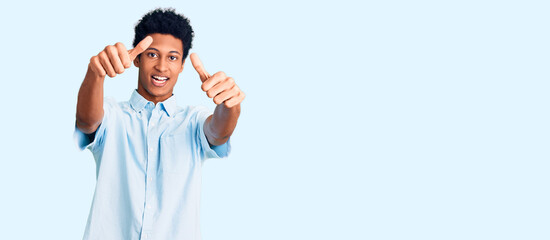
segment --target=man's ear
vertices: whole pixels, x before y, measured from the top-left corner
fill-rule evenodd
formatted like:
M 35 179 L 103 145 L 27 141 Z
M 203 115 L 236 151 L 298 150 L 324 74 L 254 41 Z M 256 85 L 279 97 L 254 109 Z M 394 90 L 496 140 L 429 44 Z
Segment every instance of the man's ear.
M 179 72 L 180 73 L 183 71 L 185 62 L 185 58 L 182 63 L 182 66 Z
M 134 60 L 133 62 L 135 67 L 138 67 L 139 69 L 139 63 L 140 55 L 138 55 Z

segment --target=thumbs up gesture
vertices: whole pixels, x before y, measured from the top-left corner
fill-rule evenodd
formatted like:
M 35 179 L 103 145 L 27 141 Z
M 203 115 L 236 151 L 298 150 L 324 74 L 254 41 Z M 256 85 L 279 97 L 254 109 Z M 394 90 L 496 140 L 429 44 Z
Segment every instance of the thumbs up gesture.
M 113 45 L 108 46 L 102 51 L 98 55 L 94 56 L 90 59 L 89 67 L 94 73 L 100 77 L 104 77 L 107 75 L 112 78 L 119 74 L 123 73 L 125 69 L 129 68 L 131 65 L 131 63 L 135 58 L 149 47 L 153 41 L 153 37 L 147 36 L 141 41 L 137 44 L 135 48 L 130 50 L 126 50 L 125 46 L 120 42 Z
M 218 105 L 223 103 L 226 108 L 231 108 L 240 104 L 244 99 L 245 95 L 236 84 L 233 78 L 229 77 L 223 72 L 218 72 L 211 76 L 205 69 L 201 61 L 196 53 L 192 53 L 190 56 L 191 61 L 193 66 L 199 75 L 202 82 L 201 88 L 206 93 L 208 97 L 213 98 L 214 103 Z

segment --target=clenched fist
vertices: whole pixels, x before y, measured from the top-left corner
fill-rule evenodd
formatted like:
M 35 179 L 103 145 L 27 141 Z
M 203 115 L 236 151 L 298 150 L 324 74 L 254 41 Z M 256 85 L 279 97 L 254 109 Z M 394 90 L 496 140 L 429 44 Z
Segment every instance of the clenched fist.
M 98 55 L 94 56 L 90 59 L 89 68 L 97 75 L 101 77 L 105 77 L 107 75 L 112 78 L 119 74 L 123 73 L 125 69 L 129 68 L 132 62 L 135 58 L 149 47 L 153 41 L 153 37 L 147 36 L 140 42 L 137 45 L 134 49 L 127 50 L 123 44 L 119 42 L 114 45 L 109 45 L 102 51 Z
M 202 82 L 203 82 L 201 87 L 203 91 L 205 91 L 208 97 L 213 98 L 214 104 L 224 104 L 226 108 L 231 108 L 241 103 L 244 99 L 245 95 L 240 89 L 235 82 L 233 78 L 229 77 L 223 72 L 218 72 L 213 75 L 211 75 L 207 72 L 203 66 L 201 61 L 196 53 L 192 53 L 190 57 L 192 64 L 199 75 Z

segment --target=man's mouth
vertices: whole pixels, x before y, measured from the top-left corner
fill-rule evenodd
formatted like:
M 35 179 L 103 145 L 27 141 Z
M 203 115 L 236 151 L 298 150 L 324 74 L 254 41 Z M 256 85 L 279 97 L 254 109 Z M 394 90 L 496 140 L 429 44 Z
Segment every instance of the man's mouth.
M 168 77 L 162 76 L 154 75 L 150 77 L 154 80 L 152 82 L 154 86 L 160 87 L 164 86 L 169 79 Z

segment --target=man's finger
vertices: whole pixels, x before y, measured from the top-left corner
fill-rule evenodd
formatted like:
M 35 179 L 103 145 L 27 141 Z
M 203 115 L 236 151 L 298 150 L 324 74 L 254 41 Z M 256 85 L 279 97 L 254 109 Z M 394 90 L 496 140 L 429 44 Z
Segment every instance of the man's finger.
M 203 83 L 200 88 L 204 91 L 208 91 L 213 87 L 219 83 L 223 81 L 227 78 L 225 74 L 225 73 L 220 71 L 211 76 L 208 76 L 208 77 Z
M 91 66 L 93 71 L 100 76 L 103 77 L 107 74 L 103 68 L 100 61 L 98 56 L 95 56 L 91 58 L 90 62 L 90 66 Z
M 231 108 L 239 104 L 244 100 L 245 96 L 245 95 L 242 91 L 240 92 L 239 92 L 237 96 L 234 96 L 229 99 L 224 101 L 223 103 L 226 107 Z
M 116 49 L 117 47 L 117 52 L 122 64 L 124 68 L 128 68 L 131 66 L 131 62 L 132 62 L 129 57 L 128 51 L 122 43 L 119 42 L 115 44 Z
M 118 54 L 116 47 L 112 46 L 108 46 L 105 50 L 110 61 L 112 66 L 117 74 L 120 74 L 124 72 L 124 67 Z
M 149 47 L 153 41 L 152 37 L 151 36 L 147 36 L 141 41 L 137 44 L 135 48 L 128 51 L 130 58 L 130 59 L 132 62 L 135 58 Z
M 203 66 L 203 65 L 200 59 L 196 53 L 192 53 L 190 56 L 191 61 L 193 66 L 199 75 L 201 79 L 202 82 L 206 81 L 210 76 Z
M 108 76 L 112 78 L 116 76 L 116 73 L 113 67 L 107 54 L 103 50 L 98 56 L 101 64 L 103 68 L 106 72 Z

